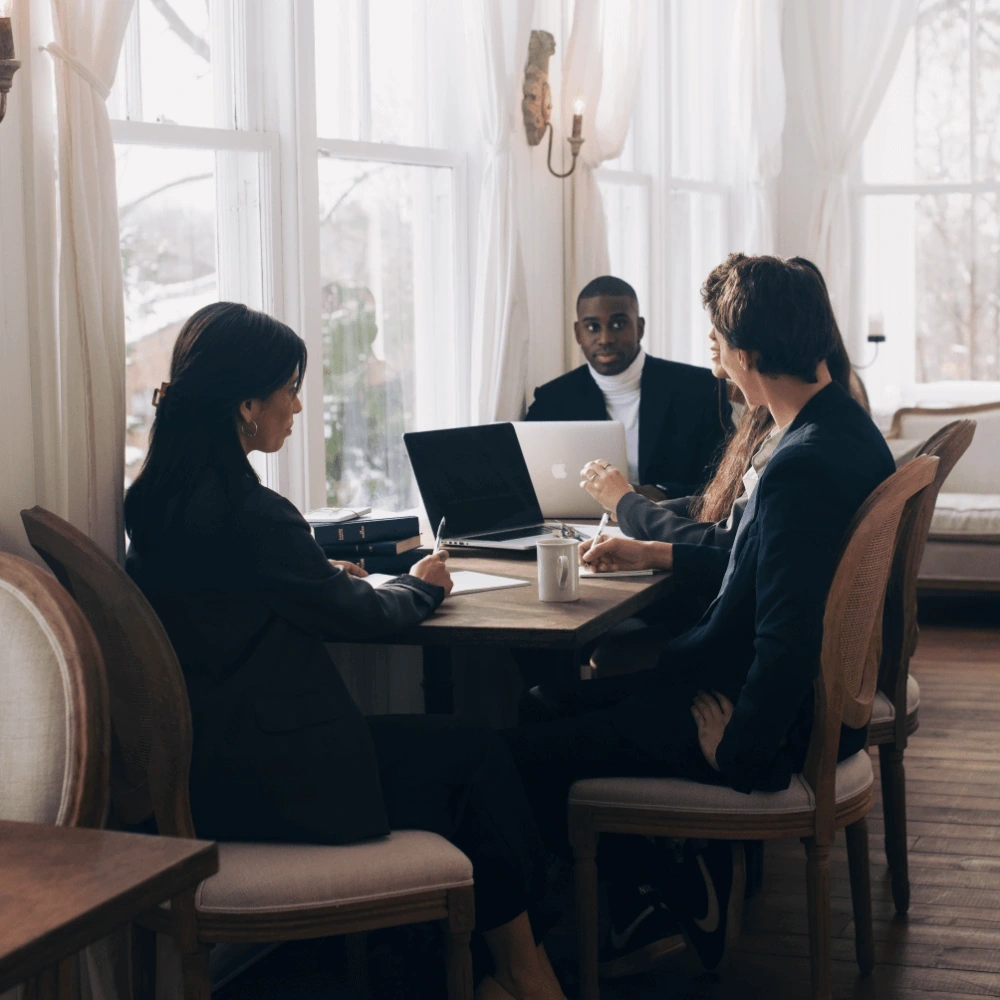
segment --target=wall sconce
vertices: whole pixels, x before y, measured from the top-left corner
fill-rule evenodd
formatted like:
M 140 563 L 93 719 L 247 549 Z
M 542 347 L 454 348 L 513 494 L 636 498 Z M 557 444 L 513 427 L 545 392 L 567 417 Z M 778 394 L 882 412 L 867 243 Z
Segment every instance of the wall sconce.
M 572 165 L 566 173 L 557 173 L 552 167 L 551 160 L 554 132 L 550 121 L 552 107 L 551 92 L 548 80 L 548 63 L 555 50 L 555 41 L 553 35 L 547 31 L 533 30 L 529 40 L 528 56 L 524 75 L 522 109 L 527 141 L 530 146 L 539 145 L 547 130 L 549 137 L 547 165 L 554 177 L 563 178 L 570 176 L 575 168 L 580 148 L 585 141 L 582 137 L 582 115 L 585 105 L 579 97 L 575 102 L 571 137 L 567 139 L 571 147 Z
M 11 88 L 13 76 L 21 64 L 15 57 L 12 26 L 11 22 L 10 11 L 12 0 L 0 0 L 0 122 L 4 118 L 6 110 L 7 94 Z

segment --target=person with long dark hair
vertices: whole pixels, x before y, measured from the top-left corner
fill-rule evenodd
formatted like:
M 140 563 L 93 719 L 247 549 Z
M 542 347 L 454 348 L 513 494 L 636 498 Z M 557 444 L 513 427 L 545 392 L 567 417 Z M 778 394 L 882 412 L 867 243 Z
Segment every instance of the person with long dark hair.
M 681 601 L 672 601 L 672 619 L 664 628 L 675 633 L 694 624 L 718 592 L 731 547 L 748 499 L 747 477 L 758 477 L 781 439 L 767 406 L 747 407 L 738 389 L 729 381 L 731 404 L 743 411 L 725 445 L 711 480 L 700 495 L 655 503 L 635 492 L 613 467 L 602 468 L 592 480 L 586 480 L 583 487 L 615 514 L 625 535 L 632 538 L 669 544 L 673 571 Z M 702 288 L 702 300 L 714 325 L 710 334 L 713 373 L 722 381 L 729 377 L 719 360 L 719 342 L 715 327 L 716 313 L 732 271 L 748 259 L 744 254 L 734 254 L 711 271 Z M 852 367 L 844 341 L 830 307 L 829 311 L 834 347 L 826 362 L 831 377 L 867 411 L 868 403 L 864 388 Z M 826 286 L 818 267 L 806 258 L 795 257 L 786 260 L 787 265 L 812 272 L 827 296 Z M 607 664 L 612 654 L 610 646 L 596 652 L 595 662 Z M 633 653 L 639 640 L 638 633 L 625 639 L 626 648 Z
M 253 450 L 274 454 L 291 433 L 307 361 L 306 345 L 288 326 L 242 305 L 218 302 L 200 309 L 183 325 L 174 348 L 169 381 L 156 391 L 156 411 L 145 464 L 125 499 L 125 523 L 131 539 L 126 565 L 167 629 L 184 673 L 194 723 L 190 799 L 197 833 L 210 839 L 340 844 L 385 836 L 392 829 L 423 829 L 443 835 L 469 856 L 475 873 L 477 935 L 492 955 L 493 975 L 480 982 L 477 997 L 558 1000 L 564 998 L 539 939 L 546 928 L 539 904 L 544 886 L 544 850 L 508 747 L 494 731 L 447 717 L 363 717 L 326 650 L 325 642 L 379 638 L 418 624 L 434 611 L 452 589 L 444 554 L 425 557 L 407 574 L 375 590 L 356 566 L 329 563 L 297 508 L 261 484 L 247 457 Z
M 651 669 L 589 681 L 560 715 L 506 733 L 544 837 L 553 850 L 568 850 L 566 800 L 571 784 L 583 778 L 624 776 L 679 777 L 747 792 L 783 790 L 803 767 L 813 722 L 813 685 L 819 669 L 825 603 L 846 529 L 867 495 L 895 469 L 889 449 L 870 417 L 832 377 L 828 362 L 836 346 L 830 300 L 814 269 L 778 258 L 732 255 L 712 315 L 722 363 L 750 406 L 766 406 L 782 436 L 762 472 L 747 477 L 748 500 L 734 544 L 724 552 L 724 574 L 711 605 L 696 625 L 672 640 Z M 742 891 L 743 851 L 739 844 L 688 842 L 676 853 L 634 837 L 626 850 L 617 852 L 615 878 L 623 893 L 611 896 L 612 933 L 600 958 L 610 975 L 674 948 L 683 932 L 709 969 L 722 960 L 731 919 L 737 915 Z M 663 542 L 614 537 L 581 546 L 583 562 L 597 569 L 662 567 L 665 561 Z M 838 760 L 864 750 L 866 729 L 842 729 Z M 604 466 L 591 461 L 583 476 L 599 478 Z M 639 934 L 649 915 L 656 915 L 655 926 Z

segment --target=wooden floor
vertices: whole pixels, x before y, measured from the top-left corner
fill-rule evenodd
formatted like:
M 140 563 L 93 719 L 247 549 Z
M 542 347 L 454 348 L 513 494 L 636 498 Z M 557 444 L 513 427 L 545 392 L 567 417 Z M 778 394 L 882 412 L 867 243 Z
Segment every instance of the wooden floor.
M 929 998 L 1000 997 L 1000 630 L 924 628 L 912 670 L 921 687 L 920 727 L 905 751 L 912 902 L 906 919 L 895 917 L 883 847 L 881 802 L 878 796 L 869 820 L 877 966 L 872 976 L 861 978 L 856 967 L 846 853 L 841 836 L 833 855 L 834 996 L 840 998 Z M 766 855 L 764 892 L 747 903 L 740 942 L 717 976 L 699 976 L 688 959 L 643 980 L 620 983 L 602 993 L 609 998 L 776 998 L 808 997 L 809 970 L 804 885 L 804 852 L 797 842 L 769 844 Z
M 878 797 L 870 819 L 872 876 L 878 966 L 870 977 L 859 976 L 855 962 L 846 854 L 841 838 L 833 854 L 834 997 L 879 1000 L 1000 996 L 1000 629 L 934 627 L 923 630 L 913 670 L 921 685 L 920 727 L 906 753 L 912 903 L 907 919 L 895 918 L 883 849 L 881 807 Z M 688 955 L 652 974 L 608 985 L 601 995 L 611 1000 L 641 1000 L 645 998 L 782 999 L 809 996 L 803 850 L 798 842 L 771 844 L 766 851 L 764 892 L 747 903 L 742 938 L 717 974 L 703 974 Z M 223 991 L 224 999 L 347 995 L 332 984 L 327 966 L 337 953 L 303 943 L 282 948 Z M 383 989 L 371 997 L 433 997 L 439 993 L 423 976 L 413 977 L 404 971 L 383 978 L 372 968 Z M 572 954 L 572 940 L 559 934 L 550 944 L 555 956 Z

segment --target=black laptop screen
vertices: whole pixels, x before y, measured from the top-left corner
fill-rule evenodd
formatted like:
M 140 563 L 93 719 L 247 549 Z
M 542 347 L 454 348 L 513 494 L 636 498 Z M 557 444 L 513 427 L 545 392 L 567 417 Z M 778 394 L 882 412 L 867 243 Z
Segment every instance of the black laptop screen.
M 432 530 L 436 529 L 442 516 L 446 517 L 445 538 L 542 524 L 542 515 L 514 428 L 509 422 L 489 425 L 404 434 L 404 441 Z

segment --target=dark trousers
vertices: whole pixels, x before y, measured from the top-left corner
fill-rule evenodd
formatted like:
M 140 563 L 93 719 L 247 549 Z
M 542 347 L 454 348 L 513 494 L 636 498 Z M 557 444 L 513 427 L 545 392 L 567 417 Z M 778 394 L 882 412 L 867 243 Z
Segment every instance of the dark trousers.
M 502 738 L 493 730 L 446 716 L 371 716 L 369 720 L 389 822 L 391 829 L 418 829 L 437 833 L 458 847 L 472 860 L 475 882 L 476 932 L 494 929 L 527 910 L 538 941 L 552 923 L 552 916 L 540 908 L 545 882 L 545 858 L 542 843 L 510 752 Z
M 579 779 L 607 777 L 680 777 L 715 784 L 720 778 L 706 761 L 698 743 L 697 727 L 690 710 L 698 686 L 678 681 L 668 700 L 664 698 L 663 732 L 671 735 L 663 754 L 654 758 L 632 743 L 615 723 L 615 706 L 627 697 L 641 693 L 650 678 L 638 673 L 579 683 L 571 698 L 559 702 L 559 716 L 537 721 L 504 733 L 546 847 L 554 853 L 568 854 L 567 804 L 570 785 Z

